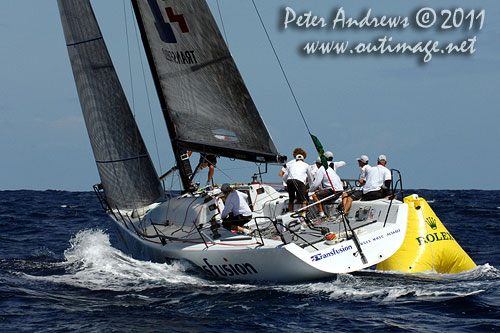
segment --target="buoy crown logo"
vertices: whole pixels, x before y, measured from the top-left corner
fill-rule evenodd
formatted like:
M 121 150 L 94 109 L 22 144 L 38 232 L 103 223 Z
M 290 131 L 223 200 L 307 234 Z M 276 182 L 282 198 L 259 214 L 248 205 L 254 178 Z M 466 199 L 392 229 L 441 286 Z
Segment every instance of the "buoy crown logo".
M 426 219 L 426 223 L 434 230 L 438 229 L 437 228 L 437 222 L 435 218 L 431 217 L 427 217 Z

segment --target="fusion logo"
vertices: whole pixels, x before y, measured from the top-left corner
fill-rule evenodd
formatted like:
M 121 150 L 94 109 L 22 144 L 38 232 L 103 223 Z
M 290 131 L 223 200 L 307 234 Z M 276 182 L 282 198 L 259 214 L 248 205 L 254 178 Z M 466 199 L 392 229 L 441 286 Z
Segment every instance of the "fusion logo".
M 249 263 L 228 264 L 218 265 L 213 265 L 209 263 L 207 258 L 202 258 L 206 265 L 203 265 L 202 268 L 206 273 L 212 275 L 216 277 L 228 277 L 245 275 L 258 274 L 258 271 Z M 223 259 L 227 262 L 228 260 L 225 258 Z
M 311 256 L 312 262 L 318 261 L 329 257 L 335 256 L 336 254 L 340 254 L 347 251 L 352 250 L 352 245 L 348 245 L 350 246 L 344 247 L 343 246 L 339 249 L 331 249 L 333 250 L 329 252 L 324 254 L 322 253 Z
M 176 37 L 170 24 L 165 22 L 159 6 L 156 0 L 148 0 L 148 2 L 155 20 L 155 26 L 157 30 L 162 41 L 166 43 L 177 43 Z M 171 23 L 177 23 L 183 33 L 189 32 L 189 29 L 183 15 L 174 13 L 171 7 L 165 8 L 168 18 Z

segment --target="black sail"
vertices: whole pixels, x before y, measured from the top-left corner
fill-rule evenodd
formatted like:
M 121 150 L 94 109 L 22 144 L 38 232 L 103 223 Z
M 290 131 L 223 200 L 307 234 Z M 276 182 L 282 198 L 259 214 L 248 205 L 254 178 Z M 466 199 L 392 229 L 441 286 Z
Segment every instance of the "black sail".
M 257 110 L 211 13 L 205 0 L 132 0 L 164 113 L 175 150 L 189 150 L 245 160 L 265 162 L 278 162 L 281 158 Z
M 143 207 L 156 201 L 162 194 L 160 182 L 139 131 L 114 68 L 90 4 L 88 0 L 58 0 L 58 4 L 70 59 L 84 117 L 94 155 L 108 204 L 113 208 L 128 209 Z

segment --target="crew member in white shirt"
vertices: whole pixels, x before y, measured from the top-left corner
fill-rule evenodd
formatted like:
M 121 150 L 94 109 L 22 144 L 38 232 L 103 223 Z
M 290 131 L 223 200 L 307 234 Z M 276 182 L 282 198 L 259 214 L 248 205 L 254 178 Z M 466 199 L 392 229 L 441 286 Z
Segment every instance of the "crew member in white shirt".
M 246 194 L 233 189 L 228 183 L 224 183 L 221 188 L 224 195 L 223 199 L 224 203 L 224 208 L 222 212 L 221 217 L 223 220 L 222 224 L 225 229 L 232 231 L 240 232 L 246 234 L 250 234 L 249 230 L 242 227 L 252 219 L 252 212 L 247 202 L 248 197 Z
M 366 164 L 362 167 L 362 173 L 364 169 L 365 176 L 364 180 L 360 178 L 360 184 L 363 184 L 362 189 L 361 200 L 368 201 L 376 200 L 387 196 L 388 189 L 392 178 L 389 170 L 385 166 L 387 160 L 385 155 L 380 155 L 378 159 L 378 164 L 374 167 L 368 166 L 368 159 L 366 158 Z M 359 193 L 347 197 L 344 203 L 344 212 L 347 213 L 352 205 L 352 200 L 359 200 Z M 365 162 L 363 158 L 367 155 L 363 155 L 358 160 L 360 165 Z
M 295 148 L 292 154 L 294 157 L 294 159 L 286 163 L 282 168 L 279 173 L 279 178 L 280 176 L 283 180 L 283 185 L 285 190 L 287 190 L 287 186 L 286 181 L 284 178 L 287 171 L 287 168 L 292 164 L 296 162 L 295 158 L 297 154 L 302 154 L 303 156 L 307 156 L 307 154 L 300 148 Z
M 349 194 L 345 191 L 342 195 L 342 201 L 344 208 L 344 215 L 348 212 L 351 206 L 353 201 L 360 200 L 363 195 L 364 187 L 365 182 L 366 184 L 367 178 L 367 171 L 371 168 L 368 164 L 369 160 L 367 155 L 361 155 L 357 160 L 360 170 L 360 174 L 358 182 L 362 185 L 361 189 L 353 191 Z
M 287 163 L 286 167 L 286 171 L 283 176 L 283 180 L 286 182 L 289 195 L 288 211 L 293 211 L 294 203 L 296 199 L 304 208 L 307 204 L 307 190 L 305 185 L 308 180 L 311 185 L 314 180 L 309 165 L 303 161 L 307 155 L 302 149 L 298 148 L 294 150 L 295 160 Z
M 319 157 L 318 156 L 314 164 L 310 165 L 311 171 L 311 173 L 314 179 L 316 179 L 316 176 L 318 171 L 322 166 L 321 158 Z
M 338 172 L 338 169 L 347 165 L 348 164 L 344 161 L 337 161 L 335 162 L 333 161 L 334 155 L 331 151 L 328 151 L 324 153 L 325 158 L 326 158 L 328 163 L 332 168 L 335 172 Z
M 382 190 L 382 197 L 387 197 L 390 193 L 390 188 L 392 180 L 392 178 L 391 171 L 386 167 L 387 161 L 387 159 L 385 155 L 381 154 L 378 158 L 378 163 L 376 167 L 378 169 L 379 175 L 380 180 L 381 178 L 382 184 L 381 188 Z
M 343 187 L 342 182 L 340 178 L 330 165 L 326 171 L 325 171 L 324 167 L 320 167 L 317 172 L 314 182 L 310 188 L 310 192 L 317 190 L 312 196 L 315 203 L 330 196 L 334 194 L 339 194 L 343 192 Z M 325 216 L 323 208 L 321 203 L 317 204 L 320 217 L 324 217 Z M 335 190 L 335 192 L 332 188 L 332 183 Z

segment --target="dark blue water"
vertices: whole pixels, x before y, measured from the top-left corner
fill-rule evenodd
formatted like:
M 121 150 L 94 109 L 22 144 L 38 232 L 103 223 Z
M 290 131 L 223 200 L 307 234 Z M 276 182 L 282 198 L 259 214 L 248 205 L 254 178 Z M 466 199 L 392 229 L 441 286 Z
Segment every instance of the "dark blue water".
M 426 198 L 446 227 L 479 266 L 471 271 L 453 275 L 431 274 L 420 276 L 380 273 L 370 270 L 361 273 L 340 275 L 329 280 L 291 284 L 263 283 L 254 284 L 213 281 L 187 271 L 188 267 L 177 264 L 173 266 L 136 261 L 119 250 L 111 222 L 103 212 L 93 192 L 35 191 L 0 191 L 0 332 L 53 331 L 57 332 L 80 331 L 184 331 L 205 332 L 268 331 L 363 332 L 370 330 L 427 332 L 500 331 L 500 191 L 439 191 L 419 190 L 413 191 Z

